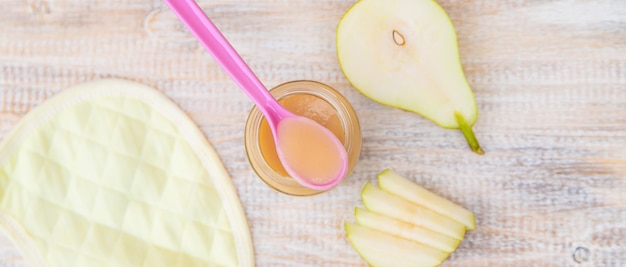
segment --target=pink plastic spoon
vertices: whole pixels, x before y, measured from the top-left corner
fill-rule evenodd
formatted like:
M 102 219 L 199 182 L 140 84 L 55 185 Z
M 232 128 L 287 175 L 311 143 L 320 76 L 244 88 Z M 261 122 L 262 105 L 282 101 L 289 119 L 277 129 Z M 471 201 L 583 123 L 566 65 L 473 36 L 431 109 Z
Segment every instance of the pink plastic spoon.
M 265 116 L 273 134 L 278 156 L 282 164 L 292 178 L 302 185 L 309 188 L 322 191 L 332 188 L 339 184 L 347 173 L 348 165 L 348 159 L 346 150 L 338 139 L 331 131 L 312 120 L 292 113 L 283 108 L 268 91 L 230 44 L 194 0 L 164 0 L 169 6 L 191 31 L 200 42 L 253 101 Z

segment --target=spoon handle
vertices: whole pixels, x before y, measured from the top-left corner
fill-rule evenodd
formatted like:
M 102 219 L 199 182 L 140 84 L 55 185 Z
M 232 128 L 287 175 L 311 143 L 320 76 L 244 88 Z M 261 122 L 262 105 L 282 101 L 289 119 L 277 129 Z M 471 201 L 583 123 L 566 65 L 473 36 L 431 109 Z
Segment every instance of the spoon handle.
M 272 114 L 280 114 L 280 112 L 272 112 L 268 110 L 277 105 L 271 105 L 275 100 L 253 72 L 218 29 L 197 4 L 194 0 L 164 0 L 179 18 L 191 31 L 194 35 L 239 86 L 255 103 L 264 114 L 268 120 L 277 118 L 273 118 Z

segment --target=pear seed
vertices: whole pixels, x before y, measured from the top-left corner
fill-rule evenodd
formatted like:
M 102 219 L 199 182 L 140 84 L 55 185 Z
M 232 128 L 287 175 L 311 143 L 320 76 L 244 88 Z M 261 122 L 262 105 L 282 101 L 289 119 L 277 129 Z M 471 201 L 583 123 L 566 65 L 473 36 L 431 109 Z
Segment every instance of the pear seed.
M 392 35 L 392 37 L 395 43 L 400 46 L 404 46 L 406 43 L 406 41 L 403 35 L 396 30 L 393 30 Z

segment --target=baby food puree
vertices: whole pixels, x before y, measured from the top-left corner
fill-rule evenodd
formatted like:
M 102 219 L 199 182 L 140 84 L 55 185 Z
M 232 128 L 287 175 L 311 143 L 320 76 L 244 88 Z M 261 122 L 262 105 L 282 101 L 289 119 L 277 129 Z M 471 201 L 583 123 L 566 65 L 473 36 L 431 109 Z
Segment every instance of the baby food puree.
M 348 101 L 339 92 L 324 84 L 312 81 L 293 81 L 276 86 L 270 92 L 284 108 L 292 113 L 315 121 L 333 134 L 345 149 L 348 163 L 347 169 L 341 180 L 317 179 L 308 179 L 309 183 L 324 185 L 318 189 L 305 187 L 290 176 L 280 160 L 278 155 L 271 130 L 265 118 L 257 107 L 252 108 L 246 124 L 245 141 L 246 150 L 250 165 L 262 181 L 266 183 L 269 187 L 285 194 L 296 196 L 310 196 L 327 191 L 335 186 L 334 182 L 341 182 L 346 178 L 358 160 L 361 148 L 361 134 L 358 120 L 356 114 Z M 283 152 L 282 156 L 286 156 L 285 150 L 293 148 L 295 152 L 288 157 L 310 167 L 301 167 L 296 164 L 290 164 L 291 168 L 307 168 L 297 172 L 306 172 L 318 177 L 333 177 L 332 173 L 338 173 L 337 165 L 344 160 L 328 156 L 338 154 L 324 152 L 324 148 L 336 149 L 336 143 L 327 144 L 312 135 L 305 125 L 294 129 L 294 133 L 290 135 L 295 137 L 299 140 L 282 140 L 284 136 L 280 138 Z M 277 128 L 282 128 L 280 124 Z
M 325 152 L 326 149 L 319 149 L 320 147 L 327 148 L 332 148 L 333 145 L 326 143 L 325 139 L 314 134 L 310 129 L 309 125 L 304 124 L 286 129 L 287 127 L 279 127 L 279 134 L 283 134 L 288 131 L 291 132 L 282 136 L 299 136 L 310 141 L 297 143 L 296 138 L 284 138 L 284 143 L 285 147 L 292 152 L 287 156 L 296 158 L 298 162 L 303 163 L 297 165 L 298 172 L 307 173 L 312 177 L 333 177 L 333 174 L 339 172 L 341 167 L 341 159 L 337 158 L 337 153 Z M 320 124 L 328 129 L 343 143 L 344 132 L 337 113 L 330 104 L 323 100 L 314 96 L 306 94 L 297 94 L 280 99 L 279 103 L 288 110 L 295 114 L 309 118 Z M 280 162 L 276 151 L 272 133 L 266 120 L 264 118 L 261 123 L 259 135 L 259 142 L 263 156 L 272 169 L 284 176 L 288 176 L 287 172 Z M 313 182 L 321 184 L 329 181 L 319 180 Z M 312 150 L 317 153 L 311 155 Z M 309 160 L 315 160 L 315 163 L 310 162 Z

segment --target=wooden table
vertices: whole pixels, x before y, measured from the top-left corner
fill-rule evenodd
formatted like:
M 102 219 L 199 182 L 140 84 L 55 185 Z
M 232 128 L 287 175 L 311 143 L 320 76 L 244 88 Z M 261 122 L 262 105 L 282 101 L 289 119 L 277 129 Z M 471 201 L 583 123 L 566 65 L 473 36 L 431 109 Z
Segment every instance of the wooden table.
M 626 266 L 626 0 L 441 0 L 457 28 L 463 66 L 477 98 L 480 117 L 475 130 L 487 154 L 476 156 L 468 148 L 459 132 L 444 130 L 417 115 L 383 106 L 366 99 L 348 84 L 336 61 L 334 32 L 340 17 L 354 1 L 326 0 L 253 0 L 198 1 L 268 87 L 292 80 L 305 79 L 321 81 L 337 89 L 351 101 L 360 118 L 364 141 L 360 161 L 350 179 L 334 191 L 312 198 L 293 198 L 271 191 L 255 175 L 248 164 L 243 146 L 244 122 L 252 104 L 186 30 L 160 0 L 122 0 L 100 1 L 59 0 L 4 0 L 0 9 L 0 140 L 29 111 L 68 86 L 105 77 L 130 79 L 155 87 L 179 104 L 198 124 L 220 154 L 240 195 L 253 235 L 257 266 L 365 266 L 343 235 L 342 221 L 352 219 L 353 206 L 361 206 L 358 193 L 366 181 L 373 181 L 377 173 L 388 167 L 476 212 L 478 229 L 470 234 L 444 266 Z M 0 266 L 21 266 L 20 255 L 5 238 L 0 243 Z

